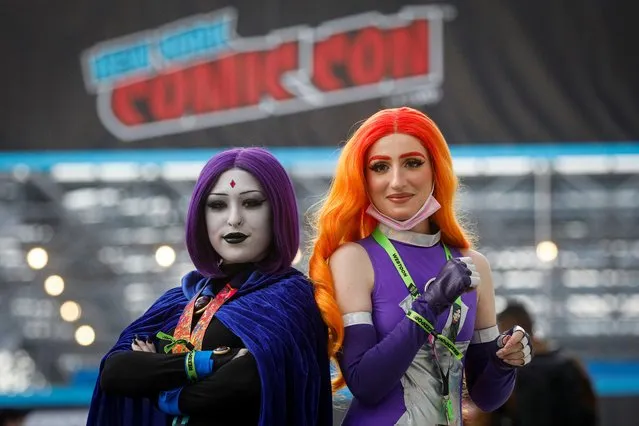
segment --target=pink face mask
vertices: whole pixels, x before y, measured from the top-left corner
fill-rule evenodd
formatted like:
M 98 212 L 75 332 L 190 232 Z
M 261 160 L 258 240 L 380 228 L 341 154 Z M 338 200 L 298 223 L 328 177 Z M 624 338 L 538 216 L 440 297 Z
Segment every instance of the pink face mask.
M 377 220 L 381 223 L 397 231 L 406 231 L 411 229 L 421 222 L 426 219 L 439 210 L 441 206 L 437 200 L 433 197 L 434 186 L 429 196 L 422 207 L 409 219 L 402 221 L 398 221 L 383 214 L 371 203 L 367 209 L 366 213 Z

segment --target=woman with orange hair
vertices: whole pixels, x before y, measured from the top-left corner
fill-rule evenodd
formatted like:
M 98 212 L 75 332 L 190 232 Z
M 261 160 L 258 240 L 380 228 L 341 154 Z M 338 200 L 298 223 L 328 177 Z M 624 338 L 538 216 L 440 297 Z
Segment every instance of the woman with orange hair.
M 475 404 L 485 411 L 495 410 L 512 393 L 517 367 L 527 364 L 531 358 L 530 340 L 525 330 L 518 326 L 501 335 L 497 331 L 493 287 L 489 264 L 485 257 L 472 249 L 468 234 L 459 223 L 453 206 L 458 184 L 447 144 L 435 123 L 422 113 L 411 108 L 383 109 L 366 120 L 347 142 L 341 154 L 329 193 L 316 218 L 317 235 L 310 261 L 310 275 L 316 286 L 316 298 L 330 331 L 330 352 L 338 361 L 341 373 L 334 383 L 336 390 L 346 384 L 354 397 L 343 425 L 461 425 L 461 391 L 464 372 L 469 393 Z

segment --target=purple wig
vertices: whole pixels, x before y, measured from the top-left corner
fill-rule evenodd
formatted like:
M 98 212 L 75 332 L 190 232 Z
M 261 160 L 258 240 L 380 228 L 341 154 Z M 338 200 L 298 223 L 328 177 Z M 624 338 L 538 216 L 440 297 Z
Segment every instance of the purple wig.
M 299 225 L 298 210 L 293 185 L 286 171 L 276 158 L 266 150 L 261 148 L 238 148 L 224 151 L 211 158 L 203 168 L 196 183 L 189 206 L 186 224 L 186 245 L 193 264 L 202 275 L 209 277 L 218 277 L 223 275 L 218 265 L 220 257 L 210 244 L 205 219 L 205 208 L 208 195 L 222 173 L 234 168 L 243 170 L 251 174 L 259 181 L 272 208 L 272 224 L 273 240 L 267 256 L 256 265 L 260 271 L 271 273 L 278 272 L 290 267 L 299 247 Z

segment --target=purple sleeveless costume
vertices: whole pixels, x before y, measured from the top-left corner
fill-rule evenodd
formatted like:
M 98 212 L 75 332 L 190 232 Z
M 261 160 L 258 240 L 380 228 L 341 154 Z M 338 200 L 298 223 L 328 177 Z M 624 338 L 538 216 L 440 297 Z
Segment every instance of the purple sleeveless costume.
M 375 406 L 363 405 L 354 397 L 342 425 L 346 426 L 373 425 L 377 426 L 406 425 L 434 426 L 448 424 L 443 410 L 440 392 L 442 379 L 436 363 L 433 346 L 427 342 L 419 351 L 399 383 Z M 404 318 L 411 303 L 409 293 L 387 253 L 371 236 L 358 242 L 367 252 L 374 269 L 374 285 L 372 295 L 372 318 L 379 342 Z M 426 283 L 438 274 L 446 262 L 445 251 L 439 241 L 439 234 L 427 235 L 404 231 L 393 231 L 386 228 L 383 232 L 387 235 L 400 255 L 419 290 L 423 292 Z M 444 373 L 449 370 L 449 387 L 455 415 L 450 425 L 461 425 L 461 391 L 464 359 L 457 361 L 443 345 L 437 344 L 435 348 Z M 462 309 L 455 346 L 465 355 L 474 331 L 477 300 L 476 290 L 462 295 Z M 451 309 L 447 308 L 437 319 L 436 330 L 447 336 L 452 319 Z M 450 248 L 453 257 L 462 257 L 458 249 Z

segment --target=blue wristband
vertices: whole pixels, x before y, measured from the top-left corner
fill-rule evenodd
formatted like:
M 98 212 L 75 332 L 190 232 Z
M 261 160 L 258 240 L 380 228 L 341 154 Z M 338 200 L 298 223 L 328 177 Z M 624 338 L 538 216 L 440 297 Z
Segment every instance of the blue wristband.
M 214 366 L 214 361 L 212 357 L 212 351 L 195 351 L 194 362 L 196 372 L 199 379 L 201 379 L 213 373 Z
M 178 401 L 179 403 L 179 395 L 182 389 L 181 387 L 168 391 L 160 392 L 158 399 L 158 406 L 162 412 L 171 415 L 177 416 L 182 414 L 179 410 Z

